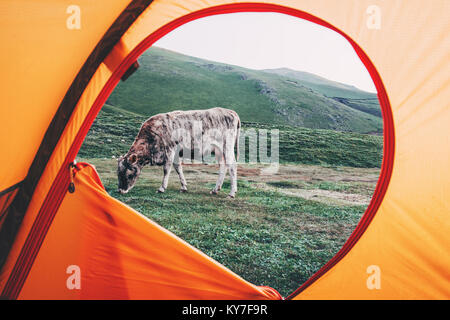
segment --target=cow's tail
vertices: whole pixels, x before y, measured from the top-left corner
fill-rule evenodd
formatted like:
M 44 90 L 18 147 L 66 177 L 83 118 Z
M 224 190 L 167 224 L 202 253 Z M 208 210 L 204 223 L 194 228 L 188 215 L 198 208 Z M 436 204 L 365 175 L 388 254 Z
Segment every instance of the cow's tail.
M 236 150 L 236 163 L 239 159 L 240 154 L 239 149 L 239 142 L 240 134 L 241 122 L 239 116 L 238 118 L 237 127 L 237 131 L 235 144 Z

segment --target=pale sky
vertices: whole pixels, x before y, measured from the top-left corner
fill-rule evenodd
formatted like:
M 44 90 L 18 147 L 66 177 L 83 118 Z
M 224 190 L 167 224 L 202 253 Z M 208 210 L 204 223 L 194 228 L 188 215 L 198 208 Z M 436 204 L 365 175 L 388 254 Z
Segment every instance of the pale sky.
M 155 43 L 155 45 L 164 48 L 192 56 L 252 69 L 266 69 L 286 67 L 291 69 L 313 73 L 331 80 L 351 85 L 365 91 L 376 92 L 373 82 L 368 72 L 347 40 L 337 33 L 329 29 L 299 18 L 277 13 L 235 13 L 211 16 L 199 19 L 188 23 L 176 29 Z

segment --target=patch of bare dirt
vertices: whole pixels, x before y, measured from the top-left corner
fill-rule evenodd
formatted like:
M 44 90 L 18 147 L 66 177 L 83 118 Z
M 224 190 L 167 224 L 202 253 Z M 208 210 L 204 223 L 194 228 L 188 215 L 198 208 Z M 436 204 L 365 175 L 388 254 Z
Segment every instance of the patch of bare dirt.
M 363 195 L 357 194 L 345 193 L 333 191 L 317 189 L 308 190 L 304 189 L 282 189 L 278 191 L 291 196 L 296 196 L 301 197 L 306 199 L 320 202 L 333 205 L 369 205 L 371 198 Z

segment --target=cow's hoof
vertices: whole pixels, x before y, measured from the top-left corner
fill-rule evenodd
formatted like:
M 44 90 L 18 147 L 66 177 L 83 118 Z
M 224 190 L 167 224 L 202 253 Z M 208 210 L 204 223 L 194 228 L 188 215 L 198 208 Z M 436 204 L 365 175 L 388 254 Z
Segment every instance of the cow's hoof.
M 212 195 L 217 195 L 218 193 L 218 191 L 216 190 L 211 190 L 210 193 Z
M 157 191 L 157 193 L 164 193 L 165 192 L 165 188 L 164 190 L 161 186 Z
M 228 194 L 227 199 L 234 199 L 235 197 L 235 195 L 229 195 Z
M 187 191 L 187 189 L 180 189 L 180 193 L 186 193 Z

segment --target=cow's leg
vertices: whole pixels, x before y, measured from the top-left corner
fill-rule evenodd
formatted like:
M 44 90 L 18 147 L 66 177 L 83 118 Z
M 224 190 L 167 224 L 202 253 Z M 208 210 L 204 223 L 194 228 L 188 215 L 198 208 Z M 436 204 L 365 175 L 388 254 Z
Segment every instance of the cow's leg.
M 168 153 L 168 158 L 166 162 L 163 166 L 163 172 L 164 174 L 161 187 L 157 191 L 163 193 L 167 188 L 169 178 L 171 170 L 172 165 L 174 162 L 175 153 L 172 149 L 172 151 Z
M 161 187 L 158 190 L 158 192 L 163 193 L 167 188 L 169 178 L 171 170 L 172 164 L 171 162 L 167 162 L 167 163 L 163 165 L 163 172 L 164 174 Z
M 221 151 L 216 148 L 215 151 L 215 156 L 217 161 L 219 165 L 219 176 L 217 180 L 216 184 L 214 188 L 210 193 L 211 194 L 216 194 L 221 190 L 225 176 L 226 172 L 226 168 L 223 155 Z
M 229 171 L 230 177 L 230 181 L 231 189 L 229 194 L 228 197 L 233 198 L 234 198 L 237 191 L 237 164 L 235 158 L 234 152 L 234 148 L 232 147 L 228 149 L 224 156 L 226 165 Z
M 179 176 L 180 181 L 181 183 L 181 187 L 180 192 L 186 192 L 187 190 L 187 186 L 186 181 L 184 176 L 182 167 L 181 163 L 174 163 L 173 165 L 176 171 Z
M 232 162 L 234 163 L 227 164 L 228 170 L 229 168 L 230 179 L 231 189 L 229 194 L 228 197 L 234 198 L 237 191 L 237 167 L 236 162 Z

